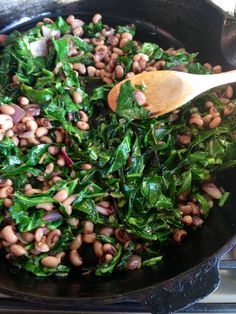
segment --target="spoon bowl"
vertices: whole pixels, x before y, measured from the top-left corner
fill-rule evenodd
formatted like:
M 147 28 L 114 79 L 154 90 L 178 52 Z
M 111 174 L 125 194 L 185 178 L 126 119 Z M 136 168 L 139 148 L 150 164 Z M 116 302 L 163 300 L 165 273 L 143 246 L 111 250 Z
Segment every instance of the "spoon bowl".
M 117 102 L 117 98 L 119 94 L 121 85 L 129 79 L 131 83 L 135 88 L 135 85 L 142 85 L 145 89 L 144 93 L 146 97 L 145 109 L 151 112 L 151 117 L 159 116 L 172 111 L 182 106 L 204 92 L 212 88 L 222 85 L 234 82 L 236 81 L 236 70 L 217 74 L 202 75 L 166 70 L 159 71 L 144 72 L 122 81 L 115 85 L 108 94 L 108 104 L 112 111 L 116 112 Z

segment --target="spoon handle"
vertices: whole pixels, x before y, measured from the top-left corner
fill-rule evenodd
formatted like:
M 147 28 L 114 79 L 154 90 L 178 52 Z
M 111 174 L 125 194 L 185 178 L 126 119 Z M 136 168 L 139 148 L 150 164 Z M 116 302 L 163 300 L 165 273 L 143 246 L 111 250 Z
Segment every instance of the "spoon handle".
M 206 84 L 205 86 L 205 90 L 216 87 L 222 85 L 228 84 L 229 83 L 236 82 L 236 70 L 231 70 L 233 71 L 224 72 L 222 73 L 205 76 L 204 80 L 205 80 L 204 84 Z

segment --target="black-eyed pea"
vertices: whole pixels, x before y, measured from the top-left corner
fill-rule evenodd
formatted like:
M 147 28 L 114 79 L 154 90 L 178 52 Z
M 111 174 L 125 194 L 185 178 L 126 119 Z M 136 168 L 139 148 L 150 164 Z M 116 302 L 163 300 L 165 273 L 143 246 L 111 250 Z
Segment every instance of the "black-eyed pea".
M 4 227 L 1 232 L 1 235 L 7 242 L 12 244 L 17 242 L 18 240 L 18 238 L 13 229 L 12 225 L 8 225 Z
M 96 240 L 95 240 L 93 244 L 93 249 L 96 256 L 96 257 L 101 258 L 103 255 L 104 254 L 103 249 L 103 245 L 100 241 Z
M 12 128 L 13 126 L 13 124 L 12 117 L 8 115 L 4 114 L 0 114 L 0 128 L 5 131 Z
M 69 24 L 73 24 L 72 23 L 75 19 L 74 15 L 70 15 L 66 18 L 66 22 Z
M 156 69 L 156 67 L 152 66 L 148 66 L 148 68 L 147 66 L 145 70 L 148 71 L 155 71 Z
M 82 235 L 80 234 L 78 234 L 75 239 L 71 242 L 69 248 L 72 250 L 77 250 L 81 247 L 82 243 Z
M 131 238 L 129 234 L 124 230 L 116 228 L 114 232 L 115 236 L 119 242 L 123 243 L 123 244 L 127 241 L 131 240 Z
M 58 181 L 64 180 L 59 176 L 54 176 L 52 179 L 52 181 L 54 184 Z
M 11 243 L 10 243 L 4 240 L 3 239 L 1 243 L 2 247 L 9 247 L 13 244 Z
M 38 127 L 38 126 L 35 120 L 30 120 L 26 122 L 26 126 L 28 130 L 34 133 L 35 133 Z
M 63 203 L 68 197 L 68 192 L 65 190 L 63 189 L 59 191 L 53 196 L 54 199 L 61 203 Z
M 65 252 L 60 252 L 55 255 L 56 257 L 59 261 L 61 264 L 61 262 L 64 258 L 65 256 Z
M 90 77 L 94 77 L 96 72 L 96 68 L 92 66 L 88 66 L 87 68 L 88 76 Z
M 28 98 L 23 96 L 19 96 L 18 99 L 18 103 L 23 106 L 25 105 L 29 105 L 29 99 Z
M 79 37 L 83 35 L 84 33 L 84 31 L 82 26 L 77 26 L 79 27 L 73 28 L 72 32 L 74 36 L 78 36 Z M 77 54 L 77 51 L 76 52 Z
M 63 203 L 64 206 L 66 207 L 72 204 L 76 198 L 76 194 L 73 194 L 69 196 Z
M 43 17 L 43 22 L 46 23 L 48 23 L 53 24 L 54 22 L 51 18 L 45 17 L 44 19 Z
M 231 85 L 228 85 L 226 88 L 225 93 L 226 97 L 230 99 L 233 97 L 233 89 Z
M 146 98 L 145 94 L 141 91 L 140 90 L 136 90 L 134 94 L 135 98 L 139 105 L 141 105 L 141 106 L 145 104 L 146 102 Z
M 64 136 L 65 138 L 64 132 L 61 131 L 61 130 L 57 130 L 54 132 L 56 137 L 56 142 L 59 143 L 60 143 L 64 141 Z
M 123 50 L 120 49 L 116 47 L 113 48 L 113 53 L 117 54 L 119 56 L 125 55 L 124 54 Z
M 11 195 L 13 191 L 13 188 L 9 186 L 6 186 L 0 189 L 0 199 L 4 199 Z
M 82 170 L 91 170 L 92 169 L 92 165 L 90 164 L 82 164 L 81 167 Z
M 79 91 L 75 91 L 72 96 L 73 100 L 76 104 L 80 104 L 82 101 L 82 97 L 80 92 Z
M 192 115 L 189 121 L 190 124 L 194 124 L 200 127 L 203 126 L 203 121 L 201 117 L 199 116 L 200 117 L 196 117 L 198 116 L 192 117 Z
M 109 263 L 113 258 L 113 255 L 108 253 L 109 254 L 105 254 L 104 258 L 101 260 L 105 263 Z
M 140 68 L 139 62 L 138 61 L 134 61 L 132 65 L 132 69 L 135 74 L 136 74 L 140 73 L 141 69 Z
M 113 80 L 107 77 L 104 77 L 103 80 L 104 83 L 108 85 L 113 83 Z
M 88 221 L 84 221 L 82 222 L 83 228 L 83 232 L 84 234 L 88 234 L 93 233 L 94 229 L 94 225 L 92 221 L 86 220 Z
M 96 62 L 95 65 L 97 69 L 101 70 L 105 68 L 105 63 L 103 62 Z
M 212 65 L 209 63 L 204 63 L 203 65 L 207 70 L 211 71 L 212 69 Z
M 44 253 L 49 251 L 50 249 L 46 242 L 46 236 L 43 236 L 40 242 L 35 242 L 35 250 L 39 251 L 40 252 L 44 252 Z
M 123 38 L 120 40 L 119 47 L 122 48 L 127 45 L 127 44 L 130 40 L 127 38 Z
M 43 136 L 47 135 L 48 133 L 48 129 L 45 127 L 38 127 L 38 129 L 36 131 L 36 136 L 40 138 Z
M 83 242 L 84 242 L 88 244 L 89 244 L 93 243 L 96 239 L 96 234 L 94 233 L 89 233 L 83 234 L 83 238 L 82 236 Z
M 222 66 L 221 65 L 217 65 L 212 68 L 214 69 L 212 69 L 215 74 L 223 72 L 222 71 Z
M 75 29 L 82 26 L 84 23 L 82 20 L 78 19 L 74 19 L 71 23 L 71 28 L 74 29 Z
M 20 82 L 17 76 L 18 75 L 13 75 L 11 79 L 12 79 L 12 83 L 18 85 L 20 84 Z
M 46 242 L 49 247 L 50 248 L 51 248 L 56 244 L 59 239 L 61 235 L 61 230 L 59 229 L 55 229 L 50 232 L 49 233 L 47 236 Z
M 56 162 L 58 166 L 63 167 L 64 167 L 66 163 L 64 158 L 61 156 L 57 159 L 57 162 Z
M 22 246 L 18 244 L 12 244 L 10 247 L 10 252 L 16 256 L 20 256 L 28 254 L 27 253 L 26 249 Z
M 52 173 L 54 169 L 54 163 L 52 162 L 47 165 L 45 170 L 44 173 L 47 174 L 47 175 Z
M 21 237 L 27 242 L 29 243 L 33 241 L 34 241 L 35 237 L 33 233 L 31 232 L 23 232 L 25 233 L 21 233 Z
M 187 225 L 191 225 L 193 221 L 192 216 L 188 215 L 184 216 L 182 219 L 182 223 Z
M 15 110 L 12 106 L 8 105 L 1 105 L 0 108 L 1 113 L 4 114 L 11 116 L 12 115 L 15 113 Z
M 87 123 L 89 119 L 88 118 L 87 114 L 83 111 L 79 111 L 80 121 L 85 122 Z
M 41 143 L 52 144 L 53 144 L 53 141 L 50 137 L 46 136 L 41 136 L 43 137 L 39 137 L 41 138 L 39 139 Z
M 8 208 L 11 207 L 13 202 L 12 201 L 10 198 L 5 198 L 4 202 L 4 206 Z
M 103 252 L 106 254 L 110 254 L 114 256 L 118 253 L 117 252 L 116 248 L 112 245 L 108 243 L 105 243 L 103 246 Z
M 118 79 L 119 79 L 123 78 L 124 74 L 124 70 L 122 66 L 121 65 L 117 65 L 115 69 L 115 74 Z
M 102 15 L 98 13 L 94 15 L 92 19 L 92 21 L 94 24 L 98 24 L 101 20 L 102 19 Z
M 209 124 L 209 128 L 212 129 L 216 128 L 217 127 L 221 124 L 221 117 L 217 117 L 213 118 L 213 119 Z
M 71 250 L 69 254 L 69 259 L 72 265 L 78 267 L 82 265 L 83 261 L 81 256 L 79 255 L 77 250 Z
M 47 227 L 38 227 L 35 231 L 34 237 L 36 242 L 40 242 L 42 239 L 44 235 L 48 234 L 49 230 Z
M 95 46 L 104 45 L 104 40 L 100 38 L 92 38 L 92 42 Z
M 204 126 L 208 126 L 212 119 L 212 115 L 211 114 L 207 114 L 207 115 L 202 117 L 203 122 Z
M 47 152 L 48 150 L 48 153 L 52 155 L 56 155 L 60 152 L 60 148 L 56 146 L 49 146 Z
M 79 121 L 77 122 L 77 126 L 80 130 L 84 131 L 88 131 L 89 129 L 89 124 L 87 122 Z
M 46 267 L 52 268 L 56 268 L 60 263 L 60 260 L 55 256 L 46 256 L 41 259 L 41 264 Z
M 9 186 L 9 187 L 13 185 L 13 183 L 11 179 L 0 179 L 0 188 L 3 187 Z
M 128 40 L 132 40 L 133 39 L 133 35 L 132 34 L 128 32 L 125 32 L 121 34 L 122 39 L 123 38 L 127 38 Z
M 11 138 L 14 136 L 14 132 L 13 129 L 8 129 L 5 134 L 7 136 Z
M 73 217 L 66 219 L 66 223 L 71 226 L 77 227 L 79 224 L 79 219 L 74 217 Z
M 173 234 L 173 239 L 176 243 L 180 243 L 187 235 L 187 231 L 183 229 L 177 229 L 179 230 L 175 230 Z
M 113 235 L 114 231 L 114 229 L 109 227 L 104 227 L 100 230 L 99 234 L 107 236 L 109 236 Z
M 184 204 L 179 204 L 178 207 L 184 215 L 190 214 L 192 212 L 192 208 L 191 204 L 183 205 Z
M 70 178 L 75 179 L 77 176 L 76 172 L 73 168 L 73 170 L 71 170 L 70 174 Z
M 186 145 L 190 144 L 191 140 L 191 134 L 186 133 L 186 134 L 179 135 L 178 138 L 179 142 L 184 145 Z
M 18 146 L 20 142 L 21 141 L 17 138 L 19 137 L 13 136 L 11 139 L 16 146 Z
M 129 72 L 128 74 L 127 72 L 126 78 L 130 78 L 136 75 L 135 74 L 134 72 Z
M 224 115 L 227 116 L 231 114 L 231 112 L 232 114 L 235 108 L 235 105 L 232 103 L 228 103 L 230 104 L 227 104 L 226 108 L 224 110 Z

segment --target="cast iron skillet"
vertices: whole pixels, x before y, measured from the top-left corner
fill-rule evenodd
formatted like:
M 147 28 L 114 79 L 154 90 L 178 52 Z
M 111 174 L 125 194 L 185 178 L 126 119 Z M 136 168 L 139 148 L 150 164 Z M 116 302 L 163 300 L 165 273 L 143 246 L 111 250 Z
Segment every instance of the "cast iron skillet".
M 236 241 L 236 204 L 235 181 L 236 168 L 225 173 L 219 180 L 226 189 L 232 192 L 231 200 L 222 208 L 214 208 L 203 227 L 199 230 L 191 234 L 181 246 L 170 247 L 166 250 L 164 266 L 159 268 L 143 269 L 127 273 L 115 274 L 109 278 L 81 277 L 73 274 L 66 278 L 55 278 L 41 279 L 24 272 L 12 272 L 4 260 L 0 262 L 0 291 L 18 298 L 31 301 L 73 305 L 83 306 L 88 305 L 105 304 L 124 301 L 140 301 L 153 313 L 169 313 L 184 307 L 207 295 L 215 289 L 219 282 L 218 264 L 221 256 L 229 250 Z M 165 48 L 172 46 L 177 47 L 185 47 L 190 51 L 200 51 L 200 60 L 223 65 L 226 70 L 236 66 L 236 42 L 236 20 L 225 14 L 215 6 L 206 0 L 128 0 L 84 0 L 78 1 L 66 0 L 51 1 L 45 0 L 11 1 L 1 1 L 0 30 L 3 34 L 15 28 L 24 29 L 30 23 L 40 19 L 44 16 L 51 16 L 76 14 L 83 19 L 87 20 L 96 12 L 101 12 L 106 22 L 114 25 L 118 24 L 135 23 L 137 27 L 137 37 L 141 40 L 157 42 Z

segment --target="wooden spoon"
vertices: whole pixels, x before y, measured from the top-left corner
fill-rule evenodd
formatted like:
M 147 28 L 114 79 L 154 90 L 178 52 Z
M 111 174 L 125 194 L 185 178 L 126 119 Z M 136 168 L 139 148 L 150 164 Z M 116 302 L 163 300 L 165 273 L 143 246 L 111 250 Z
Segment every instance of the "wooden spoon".
M 119 94 L 121 84 L 122 84 L 129 79 L 133 86 L 138 85 L 143 85 L 145 89 L 144 93 L 146 97 L 146 101 L 145 108 L 151 112 L 151 117 L 162 115 L 180 107 L 202 93 L 212 88 L 229 83 L 236 82 L 236 70 L 231 71 L 218 74 L 202 75 L 166 70 L 156 71 L 144 72 L 122 81 L 115 85 L 109 93 L 107 98 L 109 107 L 115 112 L 117 104 L 117 98 Z

